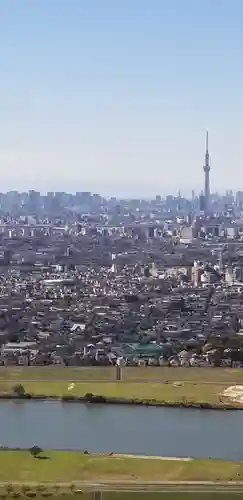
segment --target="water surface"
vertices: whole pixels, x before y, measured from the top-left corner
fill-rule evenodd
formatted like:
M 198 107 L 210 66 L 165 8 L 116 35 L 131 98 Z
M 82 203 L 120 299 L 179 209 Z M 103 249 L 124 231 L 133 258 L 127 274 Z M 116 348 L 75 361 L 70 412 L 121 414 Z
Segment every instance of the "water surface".
M 88 405 L 76 403 L 65 403 L 49 401 L 0 401 L 0 426 L 1 430 L 0 445 L 11 447 L 28 447 L 37 444 L 43 448 L 79 450 L 84 449 L 94 452 L 113 452 L 168 456 L 184 456 L 222 458 L 236 460 L 243 460 L 243 442 L 241 438 L 243 426 L 243 411 L 224 411 L 204 410 L 108 405 Z

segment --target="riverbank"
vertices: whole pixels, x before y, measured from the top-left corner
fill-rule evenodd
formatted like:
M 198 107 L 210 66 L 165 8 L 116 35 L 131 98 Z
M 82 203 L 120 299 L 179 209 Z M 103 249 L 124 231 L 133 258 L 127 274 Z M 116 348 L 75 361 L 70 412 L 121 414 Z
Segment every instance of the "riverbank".
M 107 397 L 100 395 L 96 395 L 89 393 L 83 396 L 76 396 L 69 394 L 61 396 L 40 394 L 35 394 L 26 392 L 20 395 L 13 393 L 8 393 L 0 394 L 0 400 L 4 401 L 8 400 L 12 401 L 16 400 L 29 401 L 54 401 L 68 403 L 77 403 L 111 405 L 142 406 L 149 406 L 165 408 L 180 408 L 200 410 L 218 410 L 222 411 L 243 410 L 243 406 L 237 403 L 225 404 L 220 401 L 216 404 L 195 402 L 191 401 L 158 401 L 154 399 L 136 399 L 112 397 Z
M 47 367 L 0 367 L 0 397 L 12 397 L 13 385 L 22 384 L 26 393 L 37 399 L 50 397 L 68 401 L 90 401 L 85 395 L 90 394 L 96 395 L 96 400 L 90 402 L 100 402 L 108 404 L 130 404 L 209 409 L 238 409 L 243 406 L 239 403 L 222 401 L 220 396 L 224 390 L 233 385 L 243 385 L 243 369 L 217 368 L 174 368 L 160 367 L 136 368 L 124 367 L 123 372 L 123 381 L 115 381 L 115 367 L 101 367 L 67 368 L 56 366 Z
M 33 458 L 29 451 L 0 450 L 0 483 L 12 482 L 22 484 L 33 483 L 54 484 L 58 483 L 63 484 L 95 482 L 119 483 L 135 484 L 141 482 L 156 483 L 186 481 L 199 481 L 232 482 L 243 483 L 243 462 L 234 462 L 218 460 L 201 460 L 193 459 L 189 461 L 152 459 L 143 459 L 126 456 L 115 456 L 92 454 L 86 454 L 82 452 L 56 451 L 45 450 L 40 454 L 40 458 Z

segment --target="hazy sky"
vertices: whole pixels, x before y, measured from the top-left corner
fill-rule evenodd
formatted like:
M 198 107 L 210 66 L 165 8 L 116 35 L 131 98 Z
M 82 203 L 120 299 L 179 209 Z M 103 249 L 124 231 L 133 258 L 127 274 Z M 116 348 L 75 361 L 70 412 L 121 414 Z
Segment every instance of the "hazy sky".
M 103 194 L 140 195 L 162 194 L 172 192 L 190 193 L 193 188 L 200 190 L 203 184 L 204 134 L 209 129 L 211 160 L 211 190 L 243 188 L 243 0 L 0 0 L 0 93 L 1 97 L 0 146 L 1 191 L 6 189 L 83 190 L 99 191 Z

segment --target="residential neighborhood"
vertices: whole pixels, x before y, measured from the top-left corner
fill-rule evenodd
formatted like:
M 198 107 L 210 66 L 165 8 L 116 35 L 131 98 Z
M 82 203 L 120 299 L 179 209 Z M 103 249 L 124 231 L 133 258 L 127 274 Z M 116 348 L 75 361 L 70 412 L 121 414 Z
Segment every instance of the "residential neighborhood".
M 243 248 L 240 240 L 194 238 L 185 240 L 179 236 L 186 225 L 186 218 L 178 220 L 178 212 L 170 212 L 171 222 L 167 222 L 169 209 L 162 203 L 124 203 L 119 213 L 113 202 L 106 203 L 95 198 L 91 210 L 84 217 L 59 206 L 57 215 L 40 204 L 38 215 L 22 216 L 23 206 L 13 218 L 2 215 L 0 222 L 0 251 L 2 255 L 0 262 L 0 337 L 1 349 L 0 364 L 5 365 L 38 365 L 61 364 L 65 366 L 104 365 L 115 364 L 118 357 L 122 357 L 126 365 L 181 366 L 241 366 L 243 359 L 243 275 L 242 271 Z M 36 204 L 41 202 L 37 196 Z

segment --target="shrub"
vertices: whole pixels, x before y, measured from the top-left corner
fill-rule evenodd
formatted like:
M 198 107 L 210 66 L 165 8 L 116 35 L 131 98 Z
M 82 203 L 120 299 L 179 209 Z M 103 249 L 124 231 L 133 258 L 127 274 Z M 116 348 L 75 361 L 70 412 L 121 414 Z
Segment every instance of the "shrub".
M 70 401 L 68 402 L 73 401 L 77 401 L 78 399 L 76 396 L 72 395 L 63 395 L 61 399 L 63 400 L 61 401 L 68 401 L 66 402 Z
M 27 393 L 27 391 L 24 396 L 25 396 L 26 399 L 32 399 L 33 395 L 31 393 Z
M 101 395 L 95 395 L 91 393 L 86 393 L 84 397 L 88 402 L 101 403 L 105 403 L 107 401 L 106 397 L 105 397 Z

